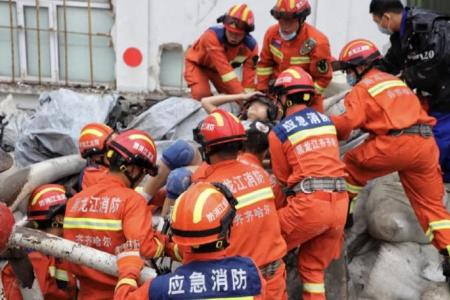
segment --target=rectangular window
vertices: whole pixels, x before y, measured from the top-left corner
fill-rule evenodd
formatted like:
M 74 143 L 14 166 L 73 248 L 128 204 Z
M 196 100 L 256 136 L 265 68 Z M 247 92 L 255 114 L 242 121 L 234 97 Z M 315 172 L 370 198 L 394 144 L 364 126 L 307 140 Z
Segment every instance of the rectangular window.
M 20 76 L 19 63 L 18 37 L 17 22 L 17 12 L 15 3 L 7 2 L 0 2 L 0 51 L 1 55 L 0 64 L 0 80 L 13 81 Z
M 112 43 L 111 32 L 114 18 L 109 0 L 0 0 L 0 52 L 5 59 L 0 60 L 0 81 L 48 82 L 55 84 L 68 85 L 79 84 L 88 86 L 105 85 L 109 87 L 115 87 L 115 55 Z

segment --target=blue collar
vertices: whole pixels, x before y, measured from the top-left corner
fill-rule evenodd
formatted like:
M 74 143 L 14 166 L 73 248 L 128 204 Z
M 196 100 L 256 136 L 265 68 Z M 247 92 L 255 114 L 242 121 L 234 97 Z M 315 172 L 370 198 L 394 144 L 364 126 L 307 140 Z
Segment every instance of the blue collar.
M 405 34 L 406 29 L 407 17 L 409 11 L 409 7 L 405 7 L 402 14 L 402 17 L 400 29 L 400 39 L 401 37 L 402 39 Z

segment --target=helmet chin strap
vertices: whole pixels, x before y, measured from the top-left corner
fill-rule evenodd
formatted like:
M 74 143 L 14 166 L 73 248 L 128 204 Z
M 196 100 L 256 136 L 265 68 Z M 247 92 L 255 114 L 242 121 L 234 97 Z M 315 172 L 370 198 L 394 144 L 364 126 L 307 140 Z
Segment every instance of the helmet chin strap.
M 133 177 L 131 173 L 130 171 L 129 173 L 127 166 L 123 165 L 122 164 L 121 168 L 120 168 L 122 173 L 126 176 L 130 183 L 130 187 L 133 188 L 135 188 L 137 185 L 139 178 L 141 178 L 142 174 L 142 168 L 139 172 L 138 175 Z

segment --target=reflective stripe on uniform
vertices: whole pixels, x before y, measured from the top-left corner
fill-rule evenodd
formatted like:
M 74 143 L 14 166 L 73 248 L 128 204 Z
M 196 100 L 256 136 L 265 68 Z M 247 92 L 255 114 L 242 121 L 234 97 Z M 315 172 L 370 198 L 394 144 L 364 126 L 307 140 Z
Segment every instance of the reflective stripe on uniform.
M 313 136 L 329 134 L 330 135 L 336 135 L 336 131 L 335 127 L 331 125 L 327 125 L 327 126 L 318 127 L 318 128 L 307 129 L 299 131 L 294 134 L 290 135 L 288 138 L 293 145 L 295 145 L 304 140 Z
M 49 272 L 50 276 L 58 280 L 67 282 L 69 281 L 69 277 L 67 271 L 60 269 L 58 269 L 54 266 L 49 266 Z
M 221 76 L 223 82 L 225 83 L 234 79 L 238 77 L 237 76 L 235 72 L 233 71 L 230 72 L 225 74 Z
M 180 262 L 182 262 L 183 259 L 182 258 L 180 253 L 178 244 L 175 244 L 174 249 L 175 258 Z
M 348 192 L 355 194 L 359 194 L 363 188 L 362 186 L 359 186 L 351 184 L 347 182 L 346 183 L 346 187 Z
M 437 221 L 434 221 L 429 223 L 429 227 L 427 231 L 426 230 L 426 235 L 429 239 L 431 242 L 434 238 L 434 236 L 433 231 L 450 229 L 450 220 L 441 220 Z
M 273 72 L 273 67 L 257 67 L 256 70 L 256 74 L 259 76 L 268 76 L 272 74 Z
M 122 285 L 130 285 L 136 288 L 137 288 L 137 284 L 136 280 L 129 278 L 121 278 L 116 285 L 115 290 L 116 290 Z
M 269 199 L 274 197 L 273 191 L 271 187 L 266 187 L 244 195 L 237 197 L 238 203 L 235 208 L 239 209 L 248 206 L 263 200 Z
M 323 293 L 325 293 L 325 287 L 323 283 L 305 283 L 304 282 L 303 287 L 304 292 L 316 294 Z
M 88 229 L 95 230 L 114 231 L 118 231 L 122 230 L 122 220 L 118 219 L 117 220 L 111 219 L 82 218 L 66 217 L 64 219 L 64 229 Z
M 154 237 L 153 239 L 156 241 L 157 245 L 157 249 L 155 253 L 154 258 L 157 258 L 162 256 L 164 249 L 164 245 L 160 242 L 158 238 Z
M 315 81 L 314 86 L 315 90 L 320 94 L 323 94 L 325 90 L 325 88 L 320 85 L 316 82 Z
M 294 56 L 290 58 L 290 64 L 292 65 L 307 64 L 311 62 L 311 60 L 309 56 Z
M 245 56 L 236 56 L 232 61 L 231 59 L 230 64 L 237 63 L 243 64 L 242 63 L 248 58 Z
M 377 96 L 378 95 L 388 89 L 395 87 L 405 87 L 407 86 L 403 81 L 399 80 L 388 80 L 390 81 L 385 81 L 374 86 L 368 90 L 369 94 L 373 97 Z
M 255 89 L 253 88 L 244 88 L 244 92 L 246 93 L 250 93 L 255 91 Z
M 283 53 L 278 49 L 274 46 L 272 45 L 270 45 L 270 50 L 273 55 L 281 60 L 283 60 Z

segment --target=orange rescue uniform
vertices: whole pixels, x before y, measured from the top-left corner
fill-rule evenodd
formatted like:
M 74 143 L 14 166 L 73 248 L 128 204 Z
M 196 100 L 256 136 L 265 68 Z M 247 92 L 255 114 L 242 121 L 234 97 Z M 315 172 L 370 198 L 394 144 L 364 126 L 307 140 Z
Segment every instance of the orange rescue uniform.
M 140 240 L 141 256 L 149 258 L 158 257 L 163 254 L 165 243 L 165 237 L 154 232 L 152 228 L 152 213 L 145 200 L 141 195 L 126 186 L 120 179 L 108 173 L 95 185 L 91 186 L 77 194 L 68 200 L 64 222 L 64 238 L 113 254 L 116 247 L 122 244 L 127 240 Z M 117 279 L 113 277 L 81 265 L 72 264 L 71 269 L 78 277 L 80 284 L 78 299 L 112 299 Z
M 298 261 L 298 270 L 303 282 L 303 299 L 325 299 L 324 272 L 333 259 L 339 257 L 343 240 L 348 204 L 348 194 L 344 192 L 316 191 L 311 193 L 304 193 L 298 192 L 293 196 L 287 197 L 288 205 L 278 211 L 282 233 L 287 243 L 288 250 L 300 246 Z M 287 117 L 280 122 L 269 134 L 269 146 L 272 162 L 272 168 L 275 175 L 281 183 L 289 187 L 293 187 L 307 177 L 322 178 L 336 178 L 344 176 L 344 166 L 339 157 L 339 150 L 335 129 L 328 117 L 302 105 L 298 105 L 287 109 Z
M 234 219 L 230 240 L 230 246 L 225 250 L 228 256 L 247 256 L 253 259 L 266 280 L 266 299 L 287 299 L 285 276 L 285 265 L 281 258 L 286 254 L 286 244 L 281 235 L 270 178 L 265 170 L 260 167 L 235 160 L 227 160 L 212 165 L 204 164 L 199 167 L 193 175 L 192 181 L 220 182 L 226 185 L 236 198 L 238 202 L 236 215 Z M 276 272 L 269 271 L 272 267 Z
M 80 182 L 79 186 L 81 187 L 81 190 L 83 190 L 90 186 L 95 184 L 99 182 L 109 171 L 108 167 L 101 165 L 95 164 L 97 165 L 93 165 L 87 166 L 85 168 L 80 175 Z
M 438 163 L 439 153 L 434 137 L 424 137 L 419 134 L 390 134 L 390 130 L 400 130 L 419 124 L 434 126 L 436 120 L 428 115 L 421 106 L 419 99 L 404 82 L 392 75 L 373 69 L 367 73 L 345 98 L 344 102 L 346 111 L 343 115 L 331 117 L 337 128 L 339 138 L 344 140 L 348 138 L 352 129 L 358 128 L 370 133 L 369 139 L 361 145 L 347 153 L 344 158 L 348 175 L 347 182 L 348 191 L 355 197 L 369 180 L 397 171 L 403 186 L 423 230 L 438 249 L 448 251 L 450 244 L 450 216 L 443 204 L 444 188 L 440 168 Z
M 212 95 L 210 88 L 209 81 L 211 81 L 219 93 L 230 94 L 236 94 L 255 89 L 255 68 L 258 57 L 258 46 L 256 41 L 249 33 L 245 36 L 243 42 L 236 46 L 232 46 L 226 42 L 225 31 L 225 27 L 219 26 L 210 28 L 205 32 L 201 36 L 187 52 L 185 59 L 185 67 L 184 76 L 187 83 L 191 90 L 192 98 L 200 100 L 204 97 Z M 234 69 L 242 65 L 242 82 L 240 82 Z
M 68 272 L 67 271 L 67 263 L 53 257 L 47 256 L 37 251 L 33 251 L 28 254 L 30 260 L 33 266 L 34 272 L 45 300 L 75 299 L 76 291 L 76 283 L 74 275 Z M 1 271 L 1 279 L 4 290 L 4 295 L 7 300 L 23 300 L 20 290 L 20 285 L 12 268 L 8 263 Z
M 263 91 L 267 91 L 269 86 L 269 81 L 277 78 L 280 73 L 292 66 L 300 66 L 312 76 L 317 94 L 312 107 L 323 113 L 323 98 L 321 95 L 329 84 L 332 78 L 332 73 L 331 62 L 332 60 L 328 38 L 314 27 L 308 23 L 304 23 L 296 37 L 292 40 L 288 41 L 283 40 L 279 33 L 279 25 L 275 24 L 266 31 L 258 65 L 256 70 L 257 74 L 257 89 Z

